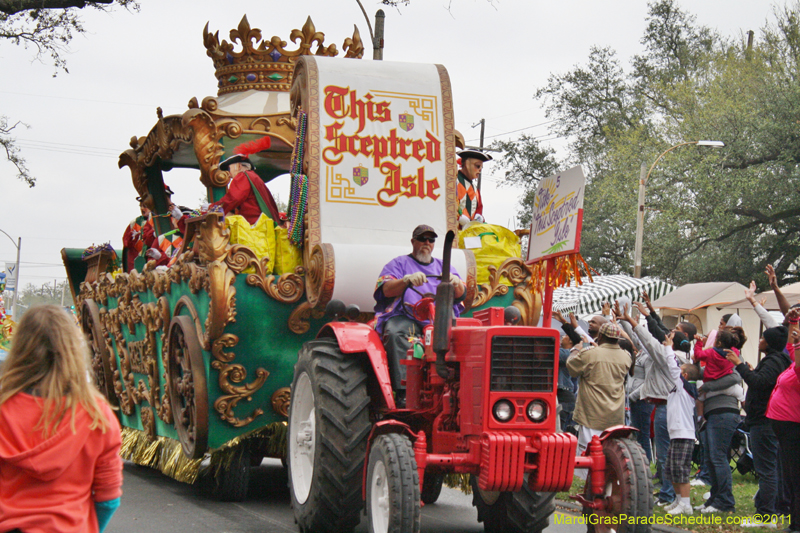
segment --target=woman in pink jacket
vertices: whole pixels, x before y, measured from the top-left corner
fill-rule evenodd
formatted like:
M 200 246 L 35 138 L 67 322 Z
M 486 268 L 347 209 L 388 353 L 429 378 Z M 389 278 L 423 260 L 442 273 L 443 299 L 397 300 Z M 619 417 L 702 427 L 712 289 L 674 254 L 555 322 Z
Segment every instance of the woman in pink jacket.
M 122 481 L 122 463 L 118 454 L 121 443 L 119 422 L 106 401 L 87 378 L 88 348 L 81 332 L 70 315 L 61 306 L 45 305 L 29 309 L 20 321 L 7 358 L 0 370 L 0 532 L 19 531 L 26 533 L 96 533 L 102 531 L 119 504 Z
M 775 387 L 770 398 L 766 415 L 771 422 L 779 443 L 784 479 L 788 481 L 791 489 L 791 523 L 785 530 L 800 531 L 800 408 L 800 368 L 795 357 L 795 362 L 779 376 Z M 796 356 L 797 345 L 791 345 Z

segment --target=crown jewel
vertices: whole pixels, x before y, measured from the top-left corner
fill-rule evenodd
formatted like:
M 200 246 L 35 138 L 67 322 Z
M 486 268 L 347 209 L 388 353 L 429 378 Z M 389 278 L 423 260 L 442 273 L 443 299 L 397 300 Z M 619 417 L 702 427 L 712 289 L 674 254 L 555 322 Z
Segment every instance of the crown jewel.
M 275 35 L 268 41 L 262 39 L 261 29 L 251 28 L 245 14 L 236 29 L 230 31 L 231 43 L 225 40 L 219 41 L 219 32 L 209 33 L 207 23 L 203 32 L 204 45 L 216 68 L 215 74 L 218 81 L 218 95 L 249 90 L 282 91 L 290 91 L 295 60 L 302 55 L 312 55 L 334 57 L 339 53 L 335 44 L 324 45 L 324 33 L 317 31 L 309 16 L 301 31 L 295 28 L 290 35 L 290 40 L 299 47 L 295 50 L 286 50 L 287 42 Z M 364 49 L 358 29 L 354 26 L 353 36 L 345 39 L 343 46 L 346 58 L 362 58 Z M 234 51 L 234 43 L 238 41 L 243 48 L 239 51 Z M 311 50 L 316 42 L 316 51 Z

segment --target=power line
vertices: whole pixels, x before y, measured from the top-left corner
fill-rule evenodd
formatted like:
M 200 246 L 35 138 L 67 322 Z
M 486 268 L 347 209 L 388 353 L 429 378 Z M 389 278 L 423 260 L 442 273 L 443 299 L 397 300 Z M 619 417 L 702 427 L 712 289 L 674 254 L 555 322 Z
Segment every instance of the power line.
M 119 148 L 112 148 L 98 147 L 57 142 L 23 138 L 18 136 L 15 140 L 27 143 L 33 143 L 39 145 L 62 147 L 71 147 L 111 152 L 116 155 L 120 153 Z
M 515 130 L 509 131 L 502 133 L 489 136 L 485 136 L 484 139 L 488 139 L 510 134 L 515 133 L 526 130 L 556 122 L 556 120 L 551 120 Z M 478 139 L 474 139 L 467 142 L 473 142 Z
M 45 95 L 29 93 L 24 93 L 5 91 L 0 91 L 0 93 L 21 96 L 26 96 L 42 98 L 48 98 L 96 103 L 101 103 L 117 105 L 123 105 L 145 107 L 153 109 L 159 106 L 150 104 L 126 102 L 105 101 L 103 100 L 78 98 L 61 96 Z
M 62 149 L 54 147 L 49 148 L 32 145 L 28 145 L 25 143 L 18 143 L 19 146 L 28 150 L 35 150 L 59 153 L 65 153 L 75 155 L 77 155 L 117 159 L 118 154 L 103 153 L 93 152 L 82 150 L 66 149 Z

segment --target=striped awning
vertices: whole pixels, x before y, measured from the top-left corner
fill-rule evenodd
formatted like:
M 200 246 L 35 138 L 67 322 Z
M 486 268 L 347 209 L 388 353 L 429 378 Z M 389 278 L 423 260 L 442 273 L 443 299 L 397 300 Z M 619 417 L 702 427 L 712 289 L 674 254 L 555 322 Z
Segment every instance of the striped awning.
M 635 301 L 641 301 L 640 295 L 645 290 L 653 301 L 676 289 L 675 286 L 660 280 L 648 277 L 639 279 L 623 275 L 608 275 L 606 276 L 595 276 L 593 282 L 586 281 L 580 286 L 563 287 L 555 290 L 553 296 L 553 309 L 563 313 L 574 312 L 578 317 L 601 312 L 602 308 L 602 303 L 606 301 L 612 302 L 621 297 L 626 296 Z

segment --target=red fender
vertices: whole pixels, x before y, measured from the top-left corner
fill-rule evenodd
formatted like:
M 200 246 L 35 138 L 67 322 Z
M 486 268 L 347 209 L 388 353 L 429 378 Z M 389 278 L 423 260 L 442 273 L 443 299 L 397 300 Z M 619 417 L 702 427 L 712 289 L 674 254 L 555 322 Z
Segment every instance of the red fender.
M 345 353 L 366 353 L 378 383 L 384 402 L 388 409 L 392 410 L 396 409 L 385 349 L 377 332 L 368 325 L 354 322 L 331 322 L 322 327 L 316 338 L 335 336 L 341 351 Z
M 603 431 L 599 437 L 599 440 L 602 442 L 608 439 L 613 438 L 625 438 L 630 437 L 632 433 L 640 431 L 636 428 L 631 426 L 621 425 L 616 425 L 618 426 L 613 426 Z
M 373 426 L 367 441 L 366 458 L 362 471 L 362 500 L 366 501 L 366 492 L 369 458 L 372 445 L 376 437 L 383 434 L 394 433 L 407 433 L 411 439 L 416 440 L 418 436 L 414 433 L 408 425 L 402 422 L 392 419 L 376 422 Z M 420 433 L 424 436 L 424 431 Z M 420 491 L 422 486 L 420 482 Z

